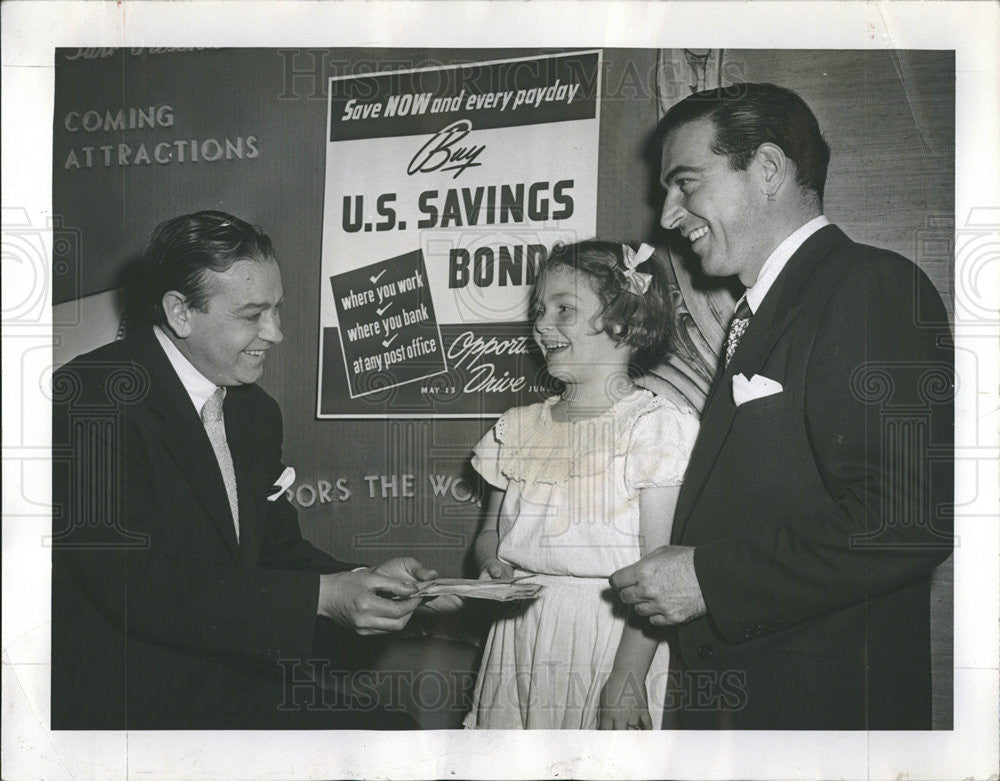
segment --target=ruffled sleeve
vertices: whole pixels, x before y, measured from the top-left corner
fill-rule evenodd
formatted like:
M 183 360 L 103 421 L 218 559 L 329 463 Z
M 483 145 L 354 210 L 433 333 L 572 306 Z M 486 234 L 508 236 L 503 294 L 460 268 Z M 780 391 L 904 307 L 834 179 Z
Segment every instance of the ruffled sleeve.
M 491 485 L 502 490 L 506 489 L 509 481 L 502 471 L 501 459 L 504 436 L 510 411 L 501 416 L 494 425 L 474 447 L 471 463 L 475 470 Z
M 625 485 L 630 492 L 645 488 L 673 486 L 681 484 L 699 428 L 698 418 L 694 410 L 682 409 L 664 397 L 657 397 L 654 402 L 636 421 L 631 430 L 625 466 Z

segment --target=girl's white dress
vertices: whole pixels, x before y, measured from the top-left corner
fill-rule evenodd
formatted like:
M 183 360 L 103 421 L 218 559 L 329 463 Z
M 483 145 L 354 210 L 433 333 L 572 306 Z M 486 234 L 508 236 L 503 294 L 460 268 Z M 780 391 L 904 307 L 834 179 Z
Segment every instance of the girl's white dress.
M 639 388 L 596 419 L 557 423 L 550 412 L 559 397 L 507 411 L 474 449 L 473 465 L 491 485 L 505 492 L 498 522 L 499 558 L 546 586 L 537 599 L 517 605 L 519 612 L 495 622 L 488 636 L 466 727 L 490 728 L 595 729 L 600 691 L 609 674 L 624 625 L 624 610 L 614 599 L 608 576 L 639 558 L 639 492 L 642 488 L 680 485 L 698 429 L 697 414 Z M 665 642 L 659 646 L 646 682 L 653 727 L 659 728 L 667 685 L 668 648 Z

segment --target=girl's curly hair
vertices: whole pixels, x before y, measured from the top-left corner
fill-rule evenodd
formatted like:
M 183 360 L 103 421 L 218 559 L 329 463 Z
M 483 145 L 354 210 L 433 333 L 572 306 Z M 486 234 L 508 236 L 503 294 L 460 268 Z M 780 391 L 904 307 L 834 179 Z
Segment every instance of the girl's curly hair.
M 548 275 L 561 268 L 574 269 L 586 275 L 601 304 L 598 325 L 614 342 L 632 347 L 633 361 L 645 365 L 661 360 L 667 348 L 671 333 L 671 307 L 667 282 L 667 273 L 655 255 L 642 266 L 641 271 L 653 275 L 648 289 L 643 295 L 633 292 L 625 274 L 623 245 L 605 241 L 589 240 L 571 244 L 556 244 L 546 259 L 541 263 L 529 303 L 529 316 L 534 322 L 541 313 L 540 301 Z

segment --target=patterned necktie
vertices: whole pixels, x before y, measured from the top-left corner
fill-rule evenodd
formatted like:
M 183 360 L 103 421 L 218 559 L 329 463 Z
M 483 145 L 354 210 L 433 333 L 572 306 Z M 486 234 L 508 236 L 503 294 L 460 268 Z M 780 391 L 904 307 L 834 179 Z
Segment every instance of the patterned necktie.
M 727 337 L 725 351 L 725 365 L 728 366 L 743 334 L 744 334 L 752 316 L 752 313 L 745 297 L 740 300 L 730 325 Z
M 238 502 L 235 473 L 231 455 L 226 438 L 225 423 L 223 413 L 223 402 L 226 391 L 224 387 L 219 387 L 203 406 L 201 412 L 201 418 L 216 456 L 224 482 L 234 523 L 237 541 L 239 541 L 239 523 Z

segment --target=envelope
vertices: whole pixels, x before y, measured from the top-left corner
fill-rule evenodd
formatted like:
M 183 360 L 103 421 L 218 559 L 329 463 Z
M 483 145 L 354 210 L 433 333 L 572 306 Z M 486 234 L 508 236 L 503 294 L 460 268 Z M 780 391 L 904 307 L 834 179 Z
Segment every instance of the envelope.
M 749 380 L 741 373 L 733 376 L 733 400 L 737 407 L 747 402 L 777 394 L 783 392 L 783 387 L 780 382 L 773 380 L 762 375 L 756 374 Z
M 510 601 L 534 598 L 543 588 L 542 584 L 523 582 L 529 575 L 509 579 L 491 580 L 475 580 L 442 578 L 424 582 L 412 596 L 427 597 L 450 595 L 498 601 Z
M 272 502 L 276 501 L 288 489 L 294 484 L 296 476 L 294 468 L 290 467 L 286 467 L 278 479 L 272 487 L 273 493 L 267 497 L 267 501 Z

